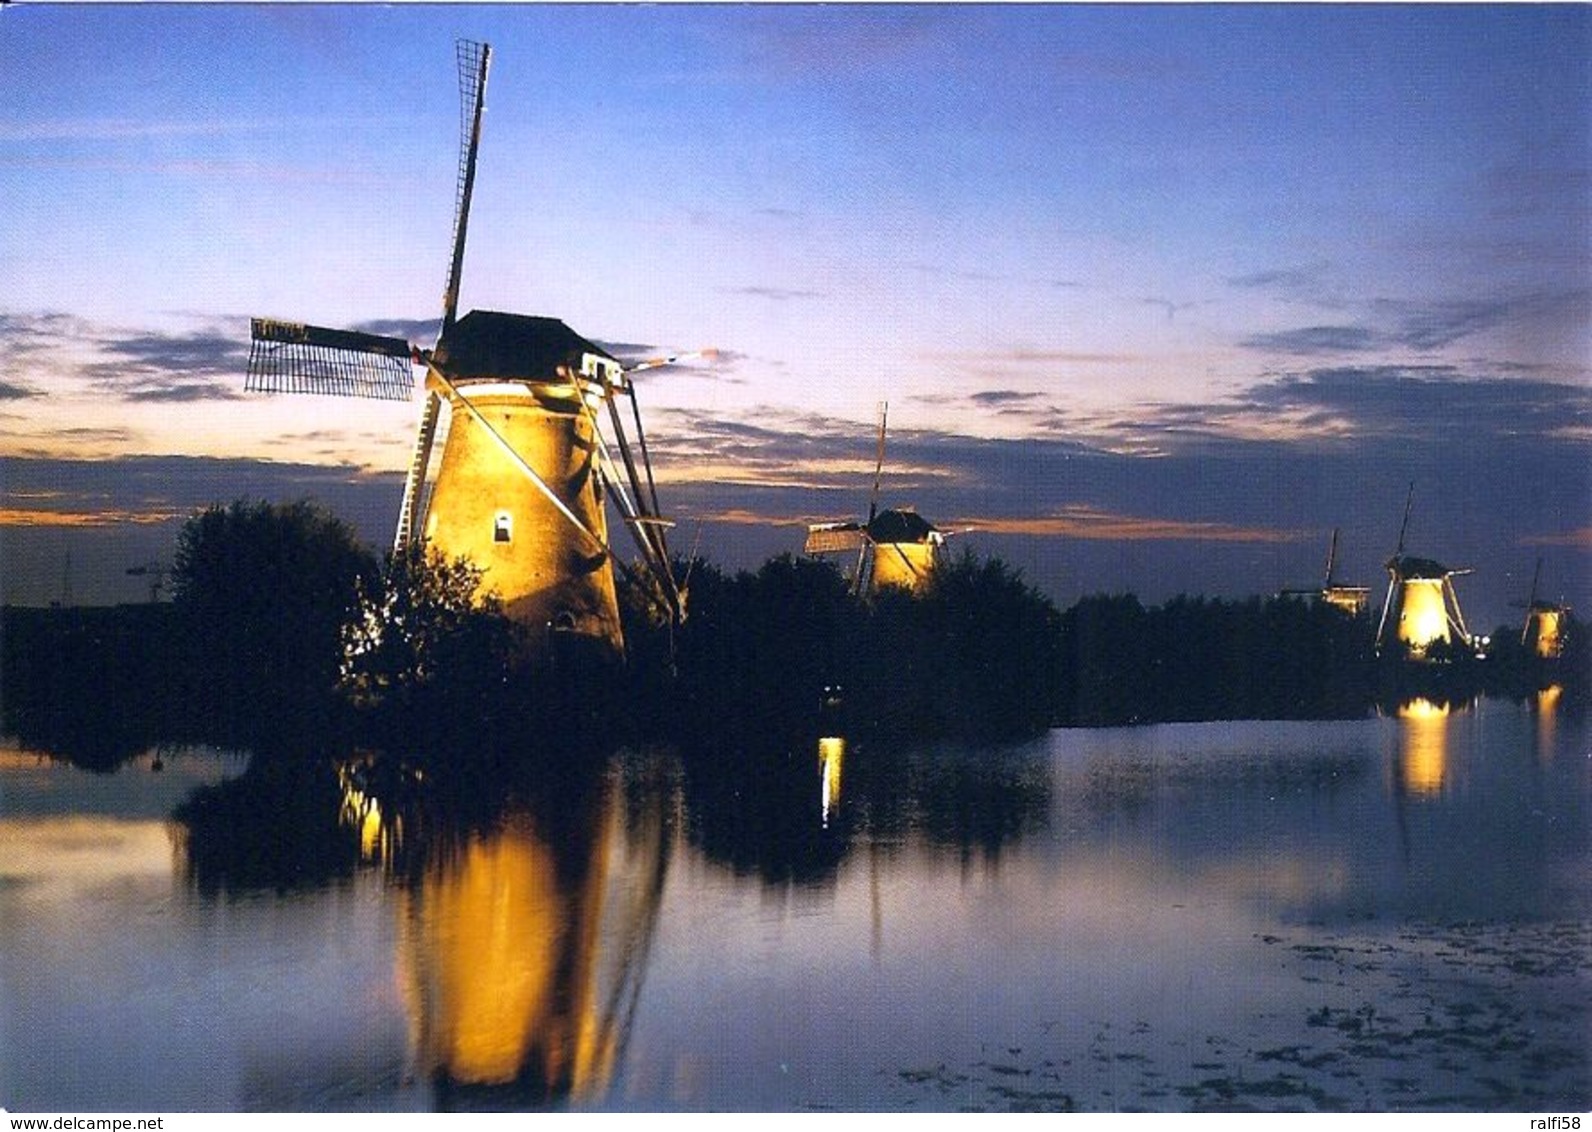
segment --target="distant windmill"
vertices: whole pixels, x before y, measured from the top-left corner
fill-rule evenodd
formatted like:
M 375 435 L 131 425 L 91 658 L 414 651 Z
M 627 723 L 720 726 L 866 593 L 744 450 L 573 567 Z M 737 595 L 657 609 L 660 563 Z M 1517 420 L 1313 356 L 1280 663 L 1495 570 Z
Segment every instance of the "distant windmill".
M 1389 582 L 1375 641 L 1378 654 L 1396 646 L 1408 660 L 1427 660 L 1434 648 L 1451 646 L 1456 640 L 1468 649 L 1474 640 L 1465 625 L 1451 578 L 1469 573 L 1468 569 L 1450 569 L 1435 561 L 1404 554 L 1404 547 L 1413 498 L 1413 482 L 1408 493 L 1396 551 L 1386 564 Z
M 1312 602 L 1323 602 L 1342 610 L 1353 618 L 1363 615 L 1369 603 L 1369 587 L 1345 585 L 1335 581 L 1335 568 L 1339 536 L 1339 530 L 1334 527 L 1329 547 L 1324 584 L 1318 589 L 1291 589 L 1282 591 L 1284 596 L 1304 598 Z
M 858 556 L 852 591 L 866 595 L 890 585 L 917 592 L 927 586 L 941 557 L 941 550 L 947 535 L 911 508 L 877 509 L 885 450 L 887 405 L 880 406 L 875 476 L 866 519 L 810 524 L 803 552 L 810 555 L 856 552 Z
M 402 551 L 418 536 L 448 557 L 465 556 L 484 571 L 483 584 L 499 596 L 508 615 L 529 625 L 598 642 L 600 652 L 622 657 L 623 647 L 613 568 L 628 571 L 610 545 L 604 499 L 612 496 L 641 553 L 642 565 L 675 619 L 683 614 L 681 593 L 673 578 L 656 489 L 630 373 L 674 361 L 660 358 L 626 370 L 618 360 L 556 319 L 478 310 L 456 318 L 491 48 L 462 40 L 457 46 L 461 99 L 461 139 L 452 252 L 437 343 L 429 352 L 400 338 L 263 319 L 253 319 L 247 390 L 408 400 L 414 392 L 413 364 L 424 367 L 425 397 L 399 511 L 394 549 Z M 432 450 L 444 401 L 449 409 L 449 426 L 439 469 L 427 492 Z M 630 396 L 635 435 L 632 443 L 615 399 Z M 606 407 L 617 456 L 610 448 L 599 413 Z
M 1321 600 L 1355 617 L 1362 615 L 1368 606 L 1370 587 L 1345 585 L 1335 581 L 1335 571 L 1339 534 L 1338 528 L 1334 528 L 1330 543 L 1324 583 L 1320 593 Z
M 1570 609 L 1563 604 L 1538 600 L 1538 589 L 1542 563 L 1540 557 L 1536 563 L 1529 597 L 1525 607 L 1526 614 L 1521 637 L 1521 646 L 1530 650 L 1532 655 L 1541 660 L 1556 660 L 1563 656 L 1565 644 L 1565 631 Z
M 144 577 L 148 579 L 149 589 L 149 603 L 157 602 L 170 574 L 170 568 L 165 564 L 158 561 L 128 568 L 125 573 L 130 576 Z

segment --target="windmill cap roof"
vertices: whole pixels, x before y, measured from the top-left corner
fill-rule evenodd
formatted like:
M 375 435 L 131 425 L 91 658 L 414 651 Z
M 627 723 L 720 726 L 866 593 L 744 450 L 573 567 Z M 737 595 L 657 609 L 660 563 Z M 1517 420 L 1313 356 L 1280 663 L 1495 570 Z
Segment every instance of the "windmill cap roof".
M 868 525 L 867 529 L 870 538 L 879 543 L 908 543 L 925 541 L 935 529 L 934 525 L 913 510 L 905 509 L 886 509 L 878 513 Z
M 1424 579 L 1439 580 L 1457 572 L 1433 560 L 1406 555 L 1395 557 L 1389 564 L 1390 569 L 1395 570 L 1403 579 Z
M 552 380 L 561 364 L 578 369 L 583 354 L 592 354 L 616 362 L 612 355 L 570 329 L 564 322 L 556 318 L 474 310 L 457 321 L 445 338 L 447 370 L 454 379 L 482 378 Z

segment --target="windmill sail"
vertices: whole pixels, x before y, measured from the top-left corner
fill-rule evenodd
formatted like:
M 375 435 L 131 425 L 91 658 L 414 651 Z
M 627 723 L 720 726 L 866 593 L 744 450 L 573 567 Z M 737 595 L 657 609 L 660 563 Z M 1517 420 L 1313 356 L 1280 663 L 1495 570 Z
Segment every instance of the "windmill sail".
M 810 525 L 804 546 L 804 554 L 813 555 L 861 550 L 867 539 L 865 528 L 858 523 L 844 522 Z
M 251 322 L 251 348 L 245 387 L 249 391 L 272 393 L 304 393 L 405 401 L 413 395 L 412 348 L 404 339 L 255 317 Z
M 470 207 L 480 143 L 485 91 L 489 68 L 491 50 L 489 44 L 460 40 L 456 45 L 460 89 L 461 137 L 460 163 L 458 168 L 453 248 L 448 279 L 444 293 L 443 338 L 451 328 L 456 317 Z

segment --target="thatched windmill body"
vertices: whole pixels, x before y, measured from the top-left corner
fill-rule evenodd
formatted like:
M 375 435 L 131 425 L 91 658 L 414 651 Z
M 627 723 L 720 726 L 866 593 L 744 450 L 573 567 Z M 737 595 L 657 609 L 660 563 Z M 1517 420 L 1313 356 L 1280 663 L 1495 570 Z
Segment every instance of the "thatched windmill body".
M 1411 484 L 1395 553 L 1385 564 L 1390 577 L 1375 640 L 1378 655 L 1395 655 L 1408 660 L 1424 661 L 1458 645 L 1470 650 L 1475 642 L 1465 624 L 1452 579 L 1470 572 L 1466 569 L 1452 569 L 1433 560 L 1405 554 L 1404 545 L 1413 497 Z
M 466 557 L 483 570 L 483 585 L 500 598 L 508 615 L 549 635 L 582 638 L 617 658 L 623 649 L 613 570 L 627 568 L 610 546 L 606 502 L 614 500 L 640 551 L 642 565 L 674 617 L 683 612 L 673 577 L 631 374 L 672 358 L 626 369 L 615 357 L 555 319 L 483 310 L 456 317 L 481 132 L 490 46 L 460 41 L 458 48 L 461 100 L 461 140 L 452 253 L 437 344 L 429 351 L 399 338 L 264 319 L 253 319 L 248 389 L 407 400 L 414 394 L 413 366 L 424 367 L 424 401 L 398 516 L 394 547 L 403 553 L 418 537 L 447 557 Z M 448 414 L 447 438 L 435 478 L 430 477 L 433 449 L 444 407 Z M 616 403 L 619 396 L 630 398 L 634 422 L 633 441 Z
M 810 524 L 804 546 L 805 554 L 855 553 L 858 557 L 852 583 L 855 594 L 868 595 L 886 587 L 898 587 L 915 593 L 927 588 L 940 561 L 947 534 L 913 509 L 905 507 L 880 510 L 877 506 L 884 458 L 886 430 L 886 406 L 881 406 L 874 483 L 866 519 Z

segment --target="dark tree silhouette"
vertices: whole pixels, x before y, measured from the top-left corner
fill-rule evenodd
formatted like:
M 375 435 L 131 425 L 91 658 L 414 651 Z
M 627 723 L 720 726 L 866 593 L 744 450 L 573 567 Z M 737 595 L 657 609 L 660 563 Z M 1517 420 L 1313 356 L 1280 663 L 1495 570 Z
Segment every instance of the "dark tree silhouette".
M 507 729 L 513 716 L 527 712 L 534 691 L 525 662 L 525 628 L 505 617 L 500 600 L 481 588 L 483 571 L 464 557 L 451 558 L 415 542 L 402 552 L 388 556 L 377 577 L 359 582 L 360 610 L 343 628 L 341 689 L 381 735 L 415 751 L 454 744 L 463 737 L 486 747 Z
M 191 518 L 180 532 L 173 569 L 174 606 L 188 643 L 190 664 L 205 675 L 207 704 L 219 724 L 250 742 L 279 734 L 285 725 L 307 737 L 325 727 L 334 708 L 343 650 L 341 631 L 357 612 L 361 587 L 375 578 L 378 562 L 347 525 L 306 500 L 287 504 L 237 502 L 225 507 L 216 505 Z

